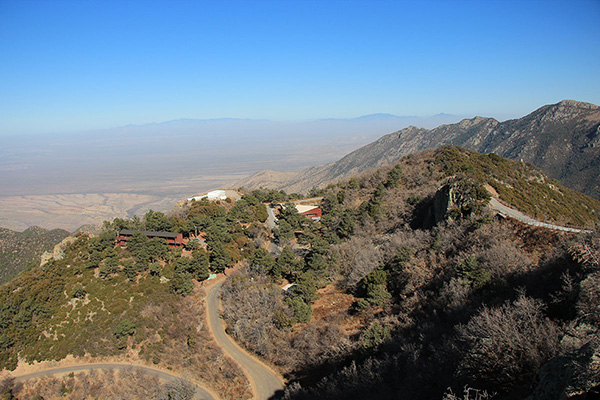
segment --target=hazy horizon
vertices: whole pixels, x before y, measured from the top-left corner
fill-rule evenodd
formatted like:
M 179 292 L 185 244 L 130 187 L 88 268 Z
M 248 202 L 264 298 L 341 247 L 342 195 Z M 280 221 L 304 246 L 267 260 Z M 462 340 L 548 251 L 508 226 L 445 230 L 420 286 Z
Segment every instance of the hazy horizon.
M 499 119 L 522 116 L 543 105 L 569 99 L 600 104 L 600 83 L 596 71 L 600 61 L 599 3 L 595 1 L 452 2 L 442 1 L 304 1 L 174 2 L 137 0 L 125 2 L 85 1 L 44 2 L 0 1 L 0 50 L 5 62 L 0 65 L 0 135 L 34 133 L 78 132 L 179 119 L 245 118 L 290 121 L 329 118 L 349 118 L 376 113 L 427 116 L 443 113 L 468 116 L 490 116 Z
M 419 1 L 306 1 L 168 2 L 163 0 L 115 2 L 94 0 L 50 2 L 0 1 L 0 87 L 0 226 L 23 210 L 31 210 L 20 226 L 42 219 L 64 221 L 49 209 L 71 212 L 71 218 L 126 215 L 147 206 L 206 190 L 263 169 L 293 171 L 330 162 L 384 135 L 414 124 L 427 128 L 476 116 L 493 117 L 500 121 L 525 116 L 540 107 L 567 99 L 600 104 L 600 86 L 596 67 L 600 64 L 600 3 L 593 1 Z M 109 207 L 100 214 L 97 207 Z

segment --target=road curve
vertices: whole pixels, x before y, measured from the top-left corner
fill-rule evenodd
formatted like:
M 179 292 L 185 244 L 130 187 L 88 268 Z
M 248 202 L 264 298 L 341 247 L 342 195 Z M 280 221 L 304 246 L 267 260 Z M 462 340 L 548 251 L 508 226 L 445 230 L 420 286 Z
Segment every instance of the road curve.
M 495 210 L 502 215 L 510 217 L 529 225 L 536 226 L 544 227 L 550 229 L 563 231 L 567 232 L 582 233 L 590 233 L 591 231 L 582 229 L 572 228 L 540 222 L 529 217 L 517 210 L 509 207 L 499 202 L 496 198 L 492 197 L 489 203 L 490 207 Z
M 261 362 L 240 347 L 226 334 L 220 314 L 220 290 L 224 280 L 212 286 L 207 295 L 207 303 L 209 324 L 217 342 L 223 349 L 227 353 L 246 371 L 254 392 L 257 399 L 262 400 L 266 400 L 271 398 L 278 392 L 283 390 L 284 384 L 282 378 Z
M 101 369 L 107 369 L 124 370 L 128 369 L 141 370 L 149 375 L 154 376 L 162 380 L 171 381 L 180 378 L 180 376 L 145 366 L 127 364 L 111 363 L 100 363 L 96 364 L 86 364 L 54 368 L 17 376 L 14 376 L 16 382 L 21 382 L 27 380 L 48 376 L 88 370 Z M 197 385 L 196 386 L 195 398 L 199 400 L 218 400 L 217 398 L 204 389 Z

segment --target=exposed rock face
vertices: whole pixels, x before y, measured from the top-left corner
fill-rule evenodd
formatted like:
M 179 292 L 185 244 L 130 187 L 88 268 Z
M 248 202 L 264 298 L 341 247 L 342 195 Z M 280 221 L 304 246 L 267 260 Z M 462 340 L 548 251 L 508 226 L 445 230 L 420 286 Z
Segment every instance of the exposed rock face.
M 454 207 L 454 201 L 453 190 L 450 185 L 443 185 L 436 193 L 434 197 L 434 218 L 436 223 L 446 219 L 449 210 Z
M 595 399 L 600 398 L 600 340 L 594 339 L 575 352 L 562 356 L 553 359 L 540 368 L 536 377 L 537 384 L 533 392 L 526 400 L 567 399 Z
M 62 240 L 61 242 L 54 246 L 53 250 L 44 252 L 41 257 L 40 265 L 43 265 L 47 263 L 52 259 L 57 260 L 62 260 L 65 254 L 64 252 L 67 246 L 75 241 L 77 239 L 73 236 L 69 236 Z
M 253 185 L 257 180 L 252 178 L 238 182 L 239 186 L 254 188 L 260 186 L 285 190 L 289 192 L 304 192 L 313 187 L 323 187 L 330 183 L 347 178 L 358 173 L 396 161 L 411 153 L 450 144 L 457 145 L 482 153 L 494 153 L 507 158 L 529 162 L 537 166 L 552 178 L 557 179 L 567 186 L 596 198 L 600 200 L 600 106 L 565 99 L 559 103 L 545 106 L 522 118 L 500 122 L 492 118 L 474 117 L 455 124 L 443 125 L 431 130 L 409 127 L 385 136 L 353 152 L 336 162 L 322 166 L 314 167 L 272 182 L 260 178 L 260 185 Z

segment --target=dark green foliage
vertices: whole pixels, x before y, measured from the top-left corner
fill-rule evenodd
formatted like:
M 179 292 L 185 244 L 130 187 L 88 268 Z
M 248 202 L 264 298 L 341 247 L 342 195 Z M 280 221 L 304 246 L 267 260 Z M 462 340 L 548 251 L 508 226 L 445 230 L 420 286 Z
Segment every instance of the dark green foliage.
M 387 176 L 387 178 L 385 186 L 388 188 L 392 188 L 396 187 L 399 183 L 402 176 L 402 167 L 400 164 L 396 164 L 390 171 Z
M 114 334 L 117 339 L 120 339 L 124 337 L 133 335 L 135 333 L 136 327 L 134 323 L 128 319 L 123 319 L 115 326 L 114 330 Z
M 481 267 L 476 257 L 472 255 L 469 255 L 456 266 L 456 272 L 458 277 L 465 280 L 471 285 L 476 288 L 480 288 L 484 286 L 490 282 L 490 275 L 488 271 Z
M 320 275 L 321 272 L 324 272 L 327 267 L 327 262 L 323 255 L 314 252 L 308 254 L 305 258 L 305 270 L 314 272 L 316 275 Z
M 209 247 L 215 245 L 219 244 L 223 245 L 230 242 L 232 239 L 231 235 L 228 233 L 225 224 L 220 221 L 214 221 L 210 226 L 205 229 L 205 232 L 207 235 L 206 241 Z
M 357 178 L 351 178 L 348 182 L 347 187 L 350 189 L 354 189 L 354 190 L 359 188 L 359 182 Z
M 174 269 L 176 273 L 186 273 L 186 272 L 191 274 L 196 271 L 194 271 L 194 263 L 193 263 L 191 258 L 183 256 L 181 256 L 176 260 Z
M 81 283 L 77 283 L 73 288 L 72 295 L 73 298 L 77 298 L 80 299 L 84 298 L 87 292 Z
M 285 203 L 282 208 L 279 219 L 281 221 L 285 221 L 290 226 L 292 231 L 295 230 L 304 229 L 302 228 L 309 225 L 313 222 L 304 216 L 298 213 L 295 204 L 291 203 Z
M 46 251 L 52 251 L 55 245 L 59 243 L 70 234 L 66 231 L 58 229 L 50 231 L 37 227 L 32 227 L 22 232 L 16 232 L 8 229 L 0 228 L 0 262 L 0 284 L 8 281 L 22 272 L 34 266 L 39 265 L 40 256 Z
M 149 239 L 146 235 L 138 231 L 133 234 L 130 238 L 127 243 L 127 247 L 130 252 L 135 256 L 136 262 L 143 263 L 148 261 L 150 257 L 148 250 L 147 243 Z
M 357 304 L 357 310 L 364 310 L 367 306 L 383 306 L 389 303 L 392 297 L 387 288 L 388 281 L 390 276 L 389 271 L 378 269 L 366 275 L 362 282 L 362 290 L 364 294 L 364 302 Z
M 196 250 L 200 248 L 200 244 L 199 240 L 195 239 L 191 240 L 189 240 L 185 245 L 186 250 L 190 250 L 192 251 Z
M 85 265 L 86 265 L 87 268 L 95 268 L 99 267 L 101 262 L 103 259 L 103 254 L 99 251 L 93 250 L 95 251 L 90 252 L 89 257 Z
M 329 243 L 324 239 L 321 238 L 317 236 L 315 236 L 313 240 L 311 242 L 311 253 L 314 254 L 318 254 L 323 255 L 327 253 L 330 247 Z
M 244 223 L 260 222 L 261 223 L 265 222 L 268 217 L 265 205 L 252 195 L 244 195 L 241 199 L 236 202 L 227 215 L 230 220 L 243 222 Z
M 118 271 L 119 259 L 116 253 L 111 252 L 111 254 L 106 255 L 100 266 L 99 271 L 99 276 L 106 279 L 110 277 Z
M 160 263 L 156 262 L 155 262 L 149 265 L 149 271 L 152 276 L 160 276 L 160 275 L 162 271 L 162 267 Z
M 169 282 L 169 286 L 170 290 L 173 294 L 182 295 L 186 295 L 192 292 L 193 288 L 192 275 L 188 272 L 176 271 L 173 276 Z
M 302 261 L 297 258 L 297 257 L 289 247 L 284 247 L 281 254 L 279 256 L 276 261 L 277 270 L 284 276 L 289 280 L 293 280 L 294 274 L 298 272 L 302 269 Z
M 336 229 L 336 233 L 342 238 L 349 238 L 353 234 L 356 225 L 356 221 L 354 216 L 349 212 L 345 213 Z
M 324 189 L 320 189 L 313 187 L 314 188 L 310 189 L 307 195 L 310 198 L 315 197 L 319 197 L 324 196 L 325 192 Z
M 168 257 L 169 251 L 169 247 L 165 239 L 155 237 L 150 240 L 147 236 L 140 232 L 135 232 L 128 242 L 127 247 L 129 251 L 133 254 L 135 261 L 139 264 L 141 269 L 146 269 L 149 263 L 160 260 L 164 260 Z
M 298 274 L 296 280 L 296 285 L 291 290 L 292 294 L 301 298 L 307 303 L 312 303 L 317 297 L 318 280 L 313 271 L 306 271 Z
M 250 193 L 262 203 L 279 203 L 291 200 L 296 197 L 301 198 L 296 194 L 292 194 L 288 195 L 285 191 L 281 190 L 280 191 L 274 190 L 255 190 Z
M 272 273 L 273 268 L 275 265 L 275 260 L 271 256 L 268 251 L 262 248 L 257 248 L 248 259 L 249 267 L 250 270 L 262 275 L 269 273 Z
M 303 298 L 299 296 L 286 298 L 285 302 L 293 309 L 293 323 L 306 323 L 310 321 L 312 317 L 312 307 L 305 302 Z
M 286 243 L 294 238 L 294 230 L 292 226 L 284 219 L 280 219 L 277 224 L 278 226 L 274 229 L 273 234 L 276 241 L 281 245 Z
M 148 261 L 152 262 L 160 260 L 164 260 L 168 257 L 169 251 L 169 247 L 165 239 L 155 237 L 146 242 L 146 251 L 148 255 Z
M 210 246 L 210 270 L 216 273 L 221 273 L 225 271 L 225 269 L 231 266 L 232 260 L 230 255 L 227 251 L 225 247 L 222 243 L 217 242 Z
M 208 253 L 203 249 L 193 251 L 192 256 L 192 262 L 194 265 L 194 276 L 197 280 L 201 281 L 205 280 L 209 277 L 210 271 L 210 258 Z
M 150 210 L 145 214 L 144 218 L 146 230 L 151 231 L 170 231 L 173 227 L 173 223 L 168 219 L 164 213 L 160 212 L 156 212 L 152 210 Z
M 123 272 L 126 277 L 131 281 L 135 281 L 137 276 L 138 276 L 138 269 L 136 264 L 131 260 L 127 260 L 122 262 L 123 268 Z
M 362 348 L 366 350 L 371 350 L 375 349 L 391 337 L 391 330 L 389 326 L 383 325 L 380 322 L 376 321 L 371 324 L 367 330 L 362 333 L 360 339 Z

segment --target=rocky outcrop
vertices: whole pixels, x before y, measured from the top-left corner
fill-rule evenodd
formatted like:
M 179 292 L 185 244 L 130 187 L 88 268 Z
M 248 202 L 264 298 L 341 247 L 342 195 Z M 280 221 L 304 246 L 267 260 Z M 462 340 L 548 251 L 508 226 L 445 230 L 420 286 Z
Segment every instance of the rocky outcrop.
M 449 210 L 454 207 L 453 190 L 450 185 L 445 185 L 437 191 L 434 197 L 434 207 L 433 205 L 435 224 L 446 219 Z
M 451 220 L 456 219 L 462 216 L 470 215 L 471 213 L 481 211 L 485 205 L 489 202 L 490 197 L 488 192 L 481 186 L 479 186 L 468 180 L 451 180 L 436 191 L 433 202 L 433 211 L 435 223 L 445 220 Z
M 43 265 L 47 263 L 52 259 L 57 260 L 62 260 L 65 254 L 64 252 L 67 246 L 75 241 L 77 239 L 73 236 L 69 236 L 64 239 L 59 243 L 55 245 L 52 251 L 46 251 L 41 255 L 40 265 Z

